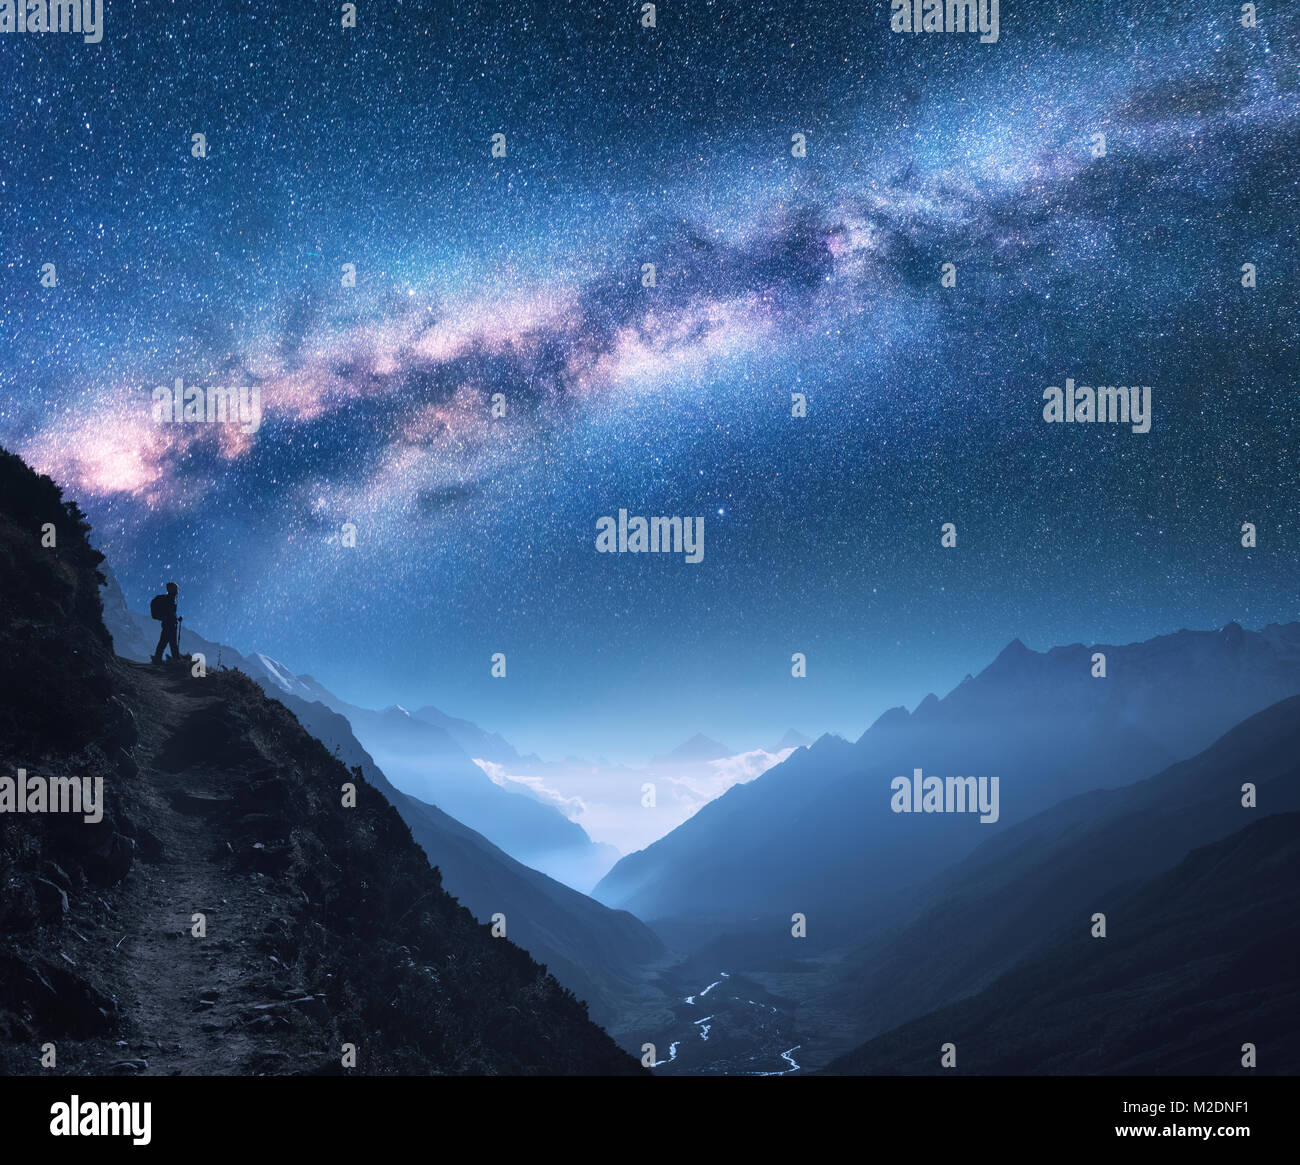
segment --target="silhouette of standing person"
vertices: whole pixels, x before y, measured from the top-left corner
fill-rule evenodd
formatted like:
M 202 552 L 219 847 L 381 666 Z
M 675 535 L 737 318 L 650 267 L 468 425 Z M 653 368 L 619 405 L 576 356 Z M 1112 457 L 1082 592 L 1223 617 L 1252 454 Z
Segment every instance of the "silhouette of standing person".
M 166 594 L 156 596 L 151 605 L 151 612 L 162 624 L 159 641 L 152 659 L 153 663 L 158 664 L 163 661 L 163 653 L 170 645 L 172 661 L 179 658 L 177 635 L 179 618 L 176 603 L 178 588 L 176 582 L 169 582 L 166 586 Z

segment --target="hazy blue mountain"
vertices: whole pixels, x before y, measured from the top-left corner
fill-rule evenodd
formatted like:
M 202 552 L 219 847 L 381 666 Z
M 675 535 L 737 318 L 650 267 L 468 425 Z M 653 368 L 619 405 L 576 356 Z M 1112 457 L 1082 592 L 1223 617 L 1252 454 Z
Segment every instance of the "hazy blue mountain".
M 337 702 L 334 709 L 346 716 L 358 738 L 395 785 L 404 792 L 434 805 L 483 835 L 518 860 L 587 892 L 619 856 L 612 847 L 593 843 L 583 828 L 553 805 L 534 798 L 529 792 L 499 786 L 480 768 L 446 730 L 395 706 L 377 712 Z
M 863 1039 L 978 991 L 1027 958 L 1044 949 L 1061 930 L 1079 929 L 1097 910 L 1106 913 L 1129 889 L 1169 870 L 1195 848 L 1215 843 L 1258 817 L 1300 810 L 1300 696 L 1289 698 L 1247 719 L 1198 755 L 1130 786 L 1078 795 L 998 834 L 940 875 L 916 898 L 920 906 L 905 925 L 847 955 L 837 985 L 818 998 L 818 1005 L 844 1017 L 844 1027 Z M 1248 781 L 1255 786 L 1256 808 L 1242 807 L 1242 785 Z
M 717 760 L 734 755 L 736 751 L 702 734 L 698 733 L 665 754 L 651 758 L 650 765 L 657 765 L 683 761 L 690 762 Z
M 793 729 L 789 729 L 776 744 L 770 746 L 765 751 L 777 753 L 789 748 L 796 748 L 807 747 L 813 743 L 813 739 Z
M 450 716 L 430 704 L 410 712 L 413 717 L 442 729 L 471 757 L 504 765 L 539 764 L 541 759 L 531 754 L 521 756 L 511 744 L 498 733 L 490 733 L 470 721 Z
M 940 1074 L 940 1045 L 955 1044 L 958 1074 L 1071 1074 L 1176 1075 L 1293 1074 L 1300 1070 L 1300 979 L 1300 915 L 1295 888 L 1300 884 L 1300 812 L 1264 817 L 1210 845 L 1194 850 L 1172 870 L 1130 889 L 1103 894 L 1090 904 L 1107 914 L 1107 937 L 1091 937 L 1088 907 L 1065 917 L 1043 952 L 997 979 L 980 993 L 881 1035 L 832 1063 L 827 1072 L 858 1074 Z M 1259 1066 L 1248 1070 L 1241 1066 L 1242 1044 L 1255 1043 Z M 1154 813 L 1147 817 L 1142 841 L 1157 836 L 1160 822 Z M 1243 815 L 1225 804 L 1224 822 L 1238 823 Z M 926 960 L 931 968 L 943 962 L 942 946 Z
M 748 783 L 731 789 L 661 840 L 621 860 L 593 891 L 598 898 L 650 920 L 688 920 L 694 925 L 788 930 L 794 912 L 820 917 L 840 928 L 905 918 L 919 892 L 936 874 L 1000 831 L 1077 793 L 1132 783 L 1198 751 L 1247 716 L 1300 691 L 1300 623 L 1249 632 L 1232 622 L 1220 631 L 1178 633 L 1127 646 L 1068 646 L 1038 654 L 1015 640 L 978 677 L 968 678 L 943 699 L 930 695 L 911 713 L 899 707 L 883 714 L 855 744 L 826 736 Z M 976 814 L 892 812 L 891 781 L 918 768 L 927 776 L 999 777 L 999 820 L 985 825 Z M 1106 654 L 1107 678 L 1091 676 L 1093 652 Z

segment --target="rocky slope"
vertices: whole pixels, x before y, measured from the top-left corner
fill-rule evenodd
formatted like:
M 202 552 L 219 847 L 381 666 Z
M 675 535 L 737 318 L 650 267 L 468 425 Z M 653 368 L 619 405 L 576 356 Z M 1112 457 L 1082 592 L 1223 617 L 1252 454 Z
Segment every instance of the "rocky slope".
M 196 677 L 184 666 L 156 668 L 115 659 L 100 617 L 97 564 L 81 515 L 18 459 L 0 450 L 0 776 L 102 778 L 105 812 L 97 823 L 72 814 L 0 814 L 0 1072 L 40 1072 L 43 1045 L 53 1045 L 58 1073 L 247 1073 L 343 1072 L 344 1044 L 356 1046 L 356 1071 L 366 1073 L 637 1073 L 642 1069 L 587 1018 L 586 1007 L 508 938 L 496 938 L 448 894 L 392 805 L 356 770 L 350 771 L 245 676 L 227 671 Z M 56 530 L 57 546 L 41 547 L 42 527 Z M 344 806 L 344 785 L 356 786 L 356 807 Z

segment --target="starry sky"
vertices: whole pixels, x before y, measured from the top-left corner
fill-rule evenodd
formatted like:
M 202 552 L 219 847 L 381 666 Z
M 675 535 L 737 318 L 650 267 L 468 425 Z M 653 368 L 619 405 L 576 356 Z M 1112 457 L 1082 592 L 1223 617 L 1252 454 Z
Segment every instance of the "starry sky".
M 1031 646 L 1136 640 L 1182 628 L 1298 618 L 1296 255 L 1299 12 L 1267 2 L 1247 30 L 1234 3 L 1002 2 L 996 45 L 965 34 L 892 35 L 888 3 L 662 3 L 649 30 L 636 3 L 360 3 L 356 29 L 341 29 L 338 4 L 107 2 L 102 44 L 63 35 L 0 35 L 5 116 L 0 126 L 0 439 L 77 497 L 135 607 L 175 578 L 186 619 L 210 637 L 274 656 L 364 706 L 432 704 L 501 732 L 522 749 L 640 761 L 701 731 L 742 749 L 768 745 L 787 728 L 857 736 L 884 708 L 947 690 L 1018 636 Z M 595 553 L 596 519 L 619 512 L 704 517 L 705 560 Z M 1042 392 L 1065 381 L 1152 386 L 1153 428 L 1044 423 Z M 258 385 L 262 427 L 154 422 L 151 391 L 179 377 L 188 385 Z M 490 677 L 492 653 L 506 653 L 507 678 Z M 790 676 L 792 653 L 807 654 L 807 678 Z M 1241 287 L 1244 262 L 1257 265 L 1258 288 Z M 957 547 L 939 545 L 943 522 L 956 524 Z M 1245 521 L 1257 524 L 1258 547 L 1240 545 Z M 791 416 L 792 392 L 806 394 L 807 417 Z

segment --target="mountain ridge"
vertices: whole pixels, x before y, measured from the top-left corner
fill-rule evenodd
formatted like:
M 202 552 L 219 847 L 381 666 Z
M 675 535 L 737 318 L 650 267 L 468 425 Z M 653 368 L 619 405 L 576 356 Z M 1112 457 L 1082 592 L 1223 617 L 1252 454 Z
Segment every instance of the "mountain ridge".
M 598 899 L 653 922 L 693 918 L 720 926 L 777 927 L 794 912 L 816 910 L 875 925 L 898 913 L 894 899 L 927 879 L 929 871 L 959 860 L 994 833 L 1089 788 L 1130 784 L 1206 747 L 1236 723 L 1300 689 L 1300 623 L 1247 632 L 1234 624 L 1215 631 L 1183 631 L 1126 646 L 1069 647 L 1044 654 L 1010 644 L 981 674 L 956 686 L 945 697 L 923 700 L 914 711 L 888 709 L 851 745 L 824 737 L 744 785 L 732 788 L 655 843 L 622 859 L 592 891 Z M 916 768 L 942 776 L 981 774 L 1000 779 L 1000 819 L 990 826 L 959 814 L 894 814 L 890 807 L 891 780 Z M 1107 655 L 1107 678 L 1092 678 L 1091 655 L 1099 650 Z
M 1192 850 L 1174 868 L 1128 889 L 1106 905 L 1107 937 L 1094 938 L 1086 912 L 1060 931 L 1043 952 L 1007 971 L 976 995 L 909 1022 L 867 1042 L 828 1065 L 824 1074 L 941 1074 L 940 1046 L 956 1045 L 958 1074 L 1013 1075 L 1290 1075 L 1299 1070 L 1300 1000 L 1295 972 L 1296 951 L 1300 949 L 1300 916 L 1295 909 L 1294 888 L 1300 881 L 1300 813 L 1289 812 L 1258 819 L 1216 842 Z M 1244 1043 L 1256 1045 L 1259 1067 L 1242 1067 Z

